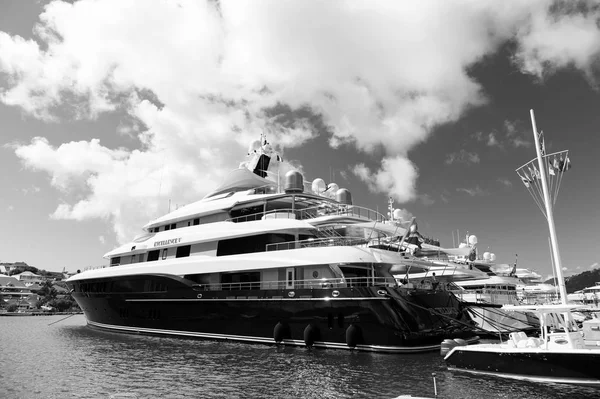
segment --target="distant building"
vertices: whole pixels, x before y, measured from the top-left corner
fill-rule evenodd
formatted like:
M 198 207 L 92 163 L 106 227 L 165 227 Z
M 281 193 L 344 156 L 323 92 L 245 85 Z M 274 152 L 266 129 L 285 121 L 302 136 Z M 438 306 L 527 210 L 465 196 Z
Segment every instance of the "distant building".
M 34 273 L 27 271 L 11 276 L 22 282 L 27 286 L 34 284 L 39 284 L 39 285 L 43 284 L 46 280 L 47 279 L 43 277 Z
M 4 276 L 0 276 L 0 308 L 6 308 L 13 304 L 17 305 L 19 310 L 34 308 L 38 299 L 37 295 L 33 294 L 29 288 L 21 281 L 13 277 Z

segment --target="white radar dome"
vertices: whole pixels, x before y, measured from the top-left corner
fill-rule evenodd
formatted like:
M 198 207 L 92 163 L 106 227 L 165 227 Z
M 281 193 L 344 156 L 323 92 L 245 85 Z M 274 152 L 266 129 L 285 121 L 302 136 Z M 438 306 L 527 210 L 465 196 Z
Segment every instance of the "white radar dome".
M 331 183 L 327 185 L 327 191 L 334 194 L 339 190 L 339 186 L 335 183 Z
M 494 262 L 496 259 L 496 255 L 493 253 L 491 253 L 490 256 L 490 261 Z
M 470 245 L 476 245 L 478 242 L 478 240 L 476 236 L 474 235 L 470 235 L 468 240 Z
M 490 252 L 484 252 L 483 257 L 484 260 L 489 261 L 490 261 L 491 257 L 491 256 Z
M 325 183 L 323 179 L 319 178 L 317 178 L 313 180 L 311 187 L 312 191 L 316 194 L 320 194 L 324 192 L 327 188 Z
M 260 140 L 256 140 L 249 144 L 249 146 L 248 153 L 252 153 L 259 150 L 261 148 L 261 144 Z
M 396 219 L 402 219 L 402 210 L 400 209 L 395 209 L 393 212 L 393 218 Z

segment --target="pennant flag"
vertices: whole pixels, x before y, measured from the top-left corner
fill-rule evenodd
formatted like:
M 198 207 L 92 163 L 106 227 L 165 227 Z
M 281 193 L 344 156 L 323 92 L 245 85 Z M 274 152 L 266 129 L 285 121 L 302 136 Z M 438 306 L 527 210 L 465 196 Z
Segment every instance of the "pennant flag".
M 528 188 L 530 187 L 530 183 L 533 183 L 533 181 L 528 177 L 526 173 L 524 173 L 524 176 L 523 176 L 519 174 L 519 176 L 526 187 Z
M 541 155 L 544 156 L 546 155 L 545 144 L 543 133 L 543 131 L 542 130 L 539 134 L 540 145 Z
M 557 162 L 555 158 L 553 161 L 549 160 L 549 174 L 553 176 L 556 174 L 555 171 L 557 168 L 558 167 L 554 165 L 556 164 L 557 166 Z
M 569 159 L 568 157 L 564 160 L 561 158 L 559 162 L 558 170 L 561 172 L 564 172 L 571 168 L 571 164 Z

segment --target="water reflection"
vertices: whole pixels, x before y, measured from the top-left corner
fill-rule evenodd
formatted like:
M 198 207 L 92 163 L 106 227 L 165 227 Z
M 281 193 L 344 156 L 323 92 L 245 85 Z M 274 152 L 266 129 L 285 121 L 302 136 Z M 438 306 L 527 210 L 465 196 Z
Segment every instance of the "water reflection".
M 86 328 L 83 316 L 77 316 L 49 326 L 60 317 L 1 317 L 0 364 L 6 365 L 0 375 L 0 383 L 5 388 L 0 396 L 10 398 L 34 397 L 55 398 L 150 398 L 246 398 L 251 397 L 272 398 L 291 397 L 314 398 L 393 398 L 401 394 L 433 396 L 432 372 L 437 373 L 437 387 L 440 398 L 552 398 L 595 397 L 597 389 L 564 385 L 540 384 L 448 372 L 439 353 L 412 355 L 393 355 L 258 345 L 112 333 Z

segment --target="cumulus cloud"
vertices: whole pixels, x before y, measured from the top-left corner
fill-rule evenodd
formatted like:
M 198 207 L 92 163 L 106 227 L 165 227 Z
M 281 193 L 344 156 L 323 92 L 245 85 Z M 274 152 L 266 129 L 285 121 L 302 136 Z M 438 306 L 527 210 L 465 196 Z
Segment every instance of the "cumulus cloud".
M 488 133 L 478 132 L 474 133 L 472 137 L 479 142 L 483 142 L 490 147 L 507 148 L 511 147 L 515 148 L 524 147 L 528 148 L 532 146 L 532 142 L 528 138 L 531 134 L 531 130 L 527 130 L 520 120 L 514 121 L 505 120 L 500 128 Z
M 98 238 L 100 243 L 103 244 L 107 243 L 106 242 L 106 240 L 104 236 L 102 235 L 101 234 Z
M 473 197 L 476 196 L 482 196 L 489 195 L 489 191 L 485 190 L 478 186 L 474 186 L 476 187 L 468 188 L 457 188 L 456 191 L 459 192 L 463 192 Z
M 138 149 L 108 148 L 96 140 L 52 144 L 51 138 L 40 138 L 14 147 L 25 166 L 48 173 L 54 186 L 66 193 L 78 194 L 57 207 L 53 217 L 81 220 L 94 217 L 110 218 L 121 242 L 129 235 L 130 226 L 138 226 L 164 208 L 168 198 L 183 204 L 212 188 L 234 164 L 237 155 L 264 130 L 282 147 L 301 146 L 317 134 L 310 117 L 320 117 L 331 146 L 352 145 L 362 152 L 384 147 L 385 153 L 378 171 L 372 172 L 359 164 L 353 171 L 374 191 L 389 193 L 400 201 L 414 200 L 417 170 L 408 158 L 409 150 L 425 140 L 437 126 L 458 120 L 465 111 L 486 102 L 482 87 L 468 74 L 468 69 L 511 39 L 518 46 L 513 60 L 526 72 L 542 76 L 569 64 L 589 74 L 599 46 L 594 38 L 598 10 L 569 8 L 564 3 L 541 0 L 504 2 L 465 1 L 460 7 L 448 2 L 424 1 L 415 4 L 393 1 L 362 2 L 200 1 L 185 0 L 148 3 L 144 0 L 54 1 L 46 5 L 35 28 L 36 40 L 0 33 L 0 100 L 42 120 L 94 118 L 103 113 L 119 111 L 131 118 L 113 133 L 138 138 Z M 579 40 L 563 40 L 564 33 L 574 34 Z M 489 135 L 486 142 L 496 145 Z
M 590 269 L 595 269 L 599 267 L 599 266 L 598 262 L 595 262 L 588 267 Z
M 354 167 L 353 172 L 359 178 L 366 183 L 369 189 L 374 192 L 384 191 L 401 203 L 416 199 L 416 191 L 415 184 L 418 173 L 416 166 L 408 159 L 401 156 L 391 158 L 384 158 L 381 164 L 381 168 L 375 172 L 373 172 L 363 164 L 359 164 Z
M 448 154 L 445 161 L 445 164 L 450 165 L 456 163 L 461 163 L 469 165 L 470 164 L 475 164 L 480 162 L 480 158 L 477 153 L 469 152 L 464 149 L 459 150 L 461 151 Z

